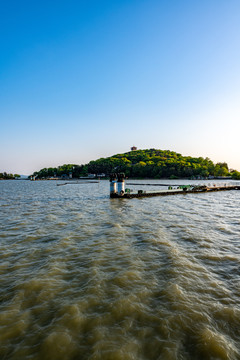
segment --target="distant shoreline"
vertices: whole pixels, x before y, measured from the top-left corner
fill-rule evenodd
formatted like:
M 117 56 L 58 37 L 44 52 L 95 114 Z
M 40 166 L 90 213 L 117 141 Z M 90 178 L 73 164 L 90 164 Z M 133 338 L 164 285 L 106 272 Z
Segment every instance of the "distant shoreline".
M 238 181 L 238 179 L 234 179 L 231 177 L 222 177 L 202 178 L 197 179 L 185 178 L 178 178 L 174 179 L 170 178 L 148 178 L 128 177 L 130 178 L 126 178 L 126 180 L 135 180 L 160 181 L 165 180 L 170 181 L 168 180 L 175 181 L 184 180 L 195 181 L 199 181 L 224 180 L 231 180 Z M 100 178 L 97 177 L 93 178 L 76 178 L 66 179 L 56 178 L 42 179 L 38 179 L 32 180 L 28 178 L 10 179 L 0 178 L 0 181 L 30 181 L 34 182 L 35 181 L 67 181 L 74 181 L 78 180 L 79 181 L 83 181 L 100 180 L 109 181 L 109 177 L 104 178 Z

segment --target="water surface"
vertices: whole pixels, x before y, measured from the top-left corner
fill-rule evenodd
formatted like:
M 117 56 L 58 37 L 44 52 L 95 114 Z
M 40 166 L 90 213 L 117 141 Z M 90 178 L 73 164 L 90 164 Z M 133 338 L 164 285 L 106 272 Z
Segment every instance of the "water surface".
M 0 359 L 63 360 L 116 360 L 229 359 L 240 359 L 240 216 L 239 209 L 240 191 L 232 191 L 136 199 L 109 199 L 109 182 L 103 180 L 98 184 L 91 184 L 56 186 L 56 181 L 0 181 L 0 225 Z

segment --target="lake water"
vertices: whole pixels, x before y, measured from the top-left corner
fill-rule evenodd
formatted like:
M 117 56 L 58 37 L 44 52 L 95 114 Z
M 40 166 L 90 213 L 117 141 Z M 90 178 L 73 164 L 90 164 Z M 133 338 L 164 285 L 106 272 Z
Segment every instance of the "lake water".
M 109 181 L 102 181 L 98 184 L 89 184 L 56 186 L 56 181 L 0 181 L 0 331 L 0 360 L 6 360 L 99 360 L 203 360 L 225 360 L 240 359 L 240 213 L 239 209 L 240 191 L 231 191 L 135 199 L 109 199 Z

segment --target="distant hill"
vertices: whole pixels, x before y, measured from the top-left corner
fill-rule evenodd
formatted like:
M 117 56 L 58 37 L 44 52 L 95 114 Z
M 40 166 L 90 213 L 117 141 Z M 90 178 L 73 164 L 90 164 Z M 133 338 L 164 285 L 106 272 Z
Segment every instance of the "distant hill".
M 167 150 L 149 149 L 144 150 L 137 150 L 111 156 L 112 157 L 102 158 L 92 161 L 85 165 L 79 165 L 73 164 L 63 165 L 56 168 L 45 168 L 32 174 L 38 178 L 44 178 L 64 176 L 69 175 L 75 178 L 89 174 L 106 174 L 106 176 L 113 172 L 124 172 L 127 177 L 150 178 L 181 178 L 217 176 L 228 176 L 229 174 L 228 166 L 225 162 L 214 164 L 209 158 L 185 156 L 175 152 Z
M 216 165 L 208 158 L 185 156 L 175 152 L 167 150 L 148 149 L 146 150 L 141 150 L 131 151 L 123 154 L 119 154 L 106 158 L 102 158 L 95 161 L 91 161 L 88 165 L 88 171 L 91 173 L 104 173 L 108 174 L 114 171 L 121 172 L 125 172 L 127 177 L 156 178 L 185 178 L 201 176 L 206 178 L 210 175 L 215 176 L 226 176 L 229 174 L 228 169 L 228 165 L 225 163 L 217 163 Z

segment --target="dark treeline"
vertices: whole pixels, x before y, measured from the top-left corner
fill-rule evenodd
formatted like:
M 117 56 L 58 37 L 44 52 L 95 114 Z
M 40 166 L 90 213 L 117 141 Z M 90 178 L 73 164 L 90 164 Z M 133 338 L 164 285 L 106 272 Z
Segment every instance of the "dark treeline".
M 9 174 L 5 172 L 1 173 L 0 174 L 0 179 L 7 180 L 11 180 L 15 179 L 20 178 L 20 175 L 18 174 Z
M 224 162 L 215 164 L 208 158 L 184 156 L 175 152 L 167 150 L 161 150 L 151 149 L 149 150 L 141 150 L 131 151 L 123 154 L 119 154 L 106 158 L 102 158 L 92 161 L 85 165 L 79 165 L 71 164 L 60 166 L 56 168 L 45 168 L 33 174 L 35 177 L 41 178 L 58 177 L 71 174 L 73 178 L 77 178 L 81 176 L 86 176 L 89 174 L 104 174 L 108 177 L 111 172 L 124 172 L 127 177 L 144 178 L 188 178 L 201 176 L 202 177 L 214 176 L 214 177 L 231 175 L 234 179 L 240 179 L 240 173 L 236 171 L 229 173 L 228 165 Z
M 73 178 L 77 178 L 81 176 L 88 176 L 88 166 L 86 165 L 66 164 L 61 166 L 53 168 L 53 167 L 48 168 L 44 168 L 37 172 L 35 172 L 31 175 L 40 179 L 43 178 L 50 178 L 57 177 L 68 176 L 71 174 Z

